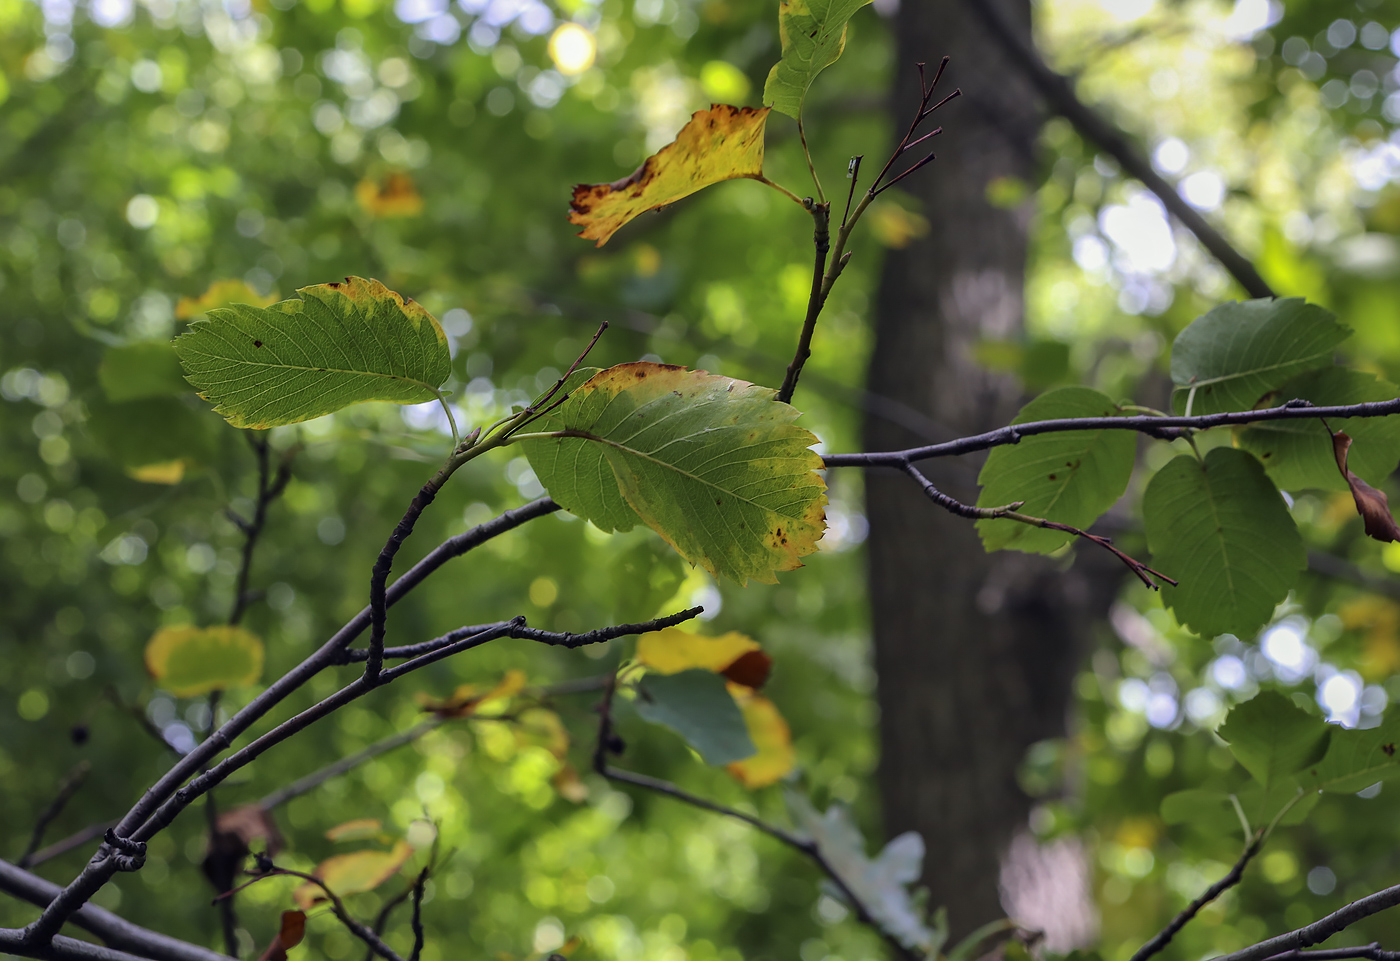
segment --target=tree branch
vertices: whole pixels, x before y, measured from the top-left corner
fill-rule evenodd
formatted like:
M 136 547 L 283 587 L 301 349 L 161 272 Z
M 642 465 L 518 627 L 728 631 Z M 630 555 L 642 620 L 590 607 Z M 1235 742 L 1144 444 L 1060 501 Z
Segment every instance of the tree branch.
M 1211 886 L 1184 909 L 1160 932 L 1134 954 L 1130 961 L 1143 961 L 1162 950 L 1183 927 L 1204 907 L 1240 881 L 1247 865 L 1258 853 L 1266 837 L 1266 830 L 1260 829 L 1255 832 L 1254 836 L 1232 868 L 1225 876 Z
M 85 760 L 80 762 L 61 781 L 55 797 L 45 809 L 39 814 L 27 845 L 17 863 L 20 868 L 28 868 L 48 826 L 61 812 L 71 798 L 82 785 L 90 771 L 90 764 Z
M 1400 904 L 1400 885 L 1395 885 L 1355 901 L 1313 923 L 1224 956 L 1219 957 L 1214 961 L 1261 961 L 1304 949 L 1321 942 L 1364 918 Z
M 1079 100 L 1069 79 L 1052 70 L 1044 61 L 1031 43 L 1017 32 L 1004 17 L 995 0 L 966 0 L 966 8 L 979 19 L 1006 51 L 1010 60 L 1021 68 L 1052 110 L 1070 121 L 1081 134 L 1115 159 L 1126 172 L 1137 179 L 1160 199 L 1169 212 L 1191 232 L 1252 298 L 1274 297 L 1275 293 L 1249 260 L 1241 254 L 1193 207 L 1180 196 L 1176 189 L 1155 171 L 1150 162 L 1122 131 Z

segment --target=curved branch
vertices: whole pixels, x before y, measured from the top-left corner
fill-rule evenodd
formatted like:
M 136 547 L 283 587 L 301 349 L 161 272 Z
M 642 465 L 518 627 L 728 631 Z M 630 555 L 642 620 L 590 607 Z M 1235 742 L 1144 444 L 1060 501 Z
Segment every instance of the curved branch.
M 1353 902 L 1311 924 L 1218 958 L 1213 961 L 1260 961 L 1300 950 L 1321 942 L 1364 918 L 1400 904 L 1400 885 L 1395 885 Z
M 1183 927 L 1192 920 L 1202 908 L 1213 901 L 1226 890 L 1239 882 L 1248 863 L 1257 855 L 1266 837 L 1266 832 L 1262 829 L 1255 832 L 1254 836 L 1232 868 L 1225 876 L 1211 886 L 1184 909 L 1162 930 L 1132 956 L 1131 961 L 1143 961 L 1162 950 Z

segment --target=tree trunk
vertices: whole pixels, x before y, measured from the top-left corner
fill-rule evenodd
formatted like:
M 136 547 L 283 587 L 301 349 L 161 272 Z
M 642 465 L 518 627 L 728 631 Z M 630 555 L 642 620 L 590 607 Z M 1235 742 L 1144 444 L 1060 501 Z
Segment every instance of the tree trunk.
M 931 888 L 931 905 L 946 905 L 955 935 L 1003 915 L 997 885 L 1001 856 L 1029 813 L 1030 801 L 1018 786 L 1015 773 L 1030 743 L 1063 734 L 1072 682 L 1094 610 L 1105 611 L 1114 580 L 1085 573 L 1084 558 L 1067 574 L 1054 561 L 1015 552 L 984 553 L 972 523 L 935 507 L 905 476 L 873 471 L 867 477 L 871 600 L 881 715 L 880 783 L 887 834 L 916 829 L 926 840 L 925 883 Z M 947 131 L 935 141 L 940 157 L 900 185 L 922 201 L 931 234 L 888 256 L 876 305 L 877 335 L 869 372 L 869 389 L 908 405 L 959 436 L 1006 424 L 1024 399 L 1017 380 L 980 369 L 972 356 L 978 340 L 1016 338 L 1022 327 L 1029 205 L 1003 210 L 987 202 L 988 183 L 1002 176 L 1034 183 L 1034 146 L 1041 122 L 1032 89 L 965 9 L 968 0 L 904 0 L 899 11 L 895 122 L 901 136 L 917 104 L 914 62 L 927 61 L 930 75 L 943 54 L 953 57 L 941 86 L 965 94 L 935 116 Z M 925 463 L 934 485 L 966 502 L 975 501 L 978 458 Z M 921 440 L 873 416 L 866 421 L 867 450 L 901 448 Z M 1003 1 L 1015 21 L 1029 31 L 1030 9 L 1026 0 Z

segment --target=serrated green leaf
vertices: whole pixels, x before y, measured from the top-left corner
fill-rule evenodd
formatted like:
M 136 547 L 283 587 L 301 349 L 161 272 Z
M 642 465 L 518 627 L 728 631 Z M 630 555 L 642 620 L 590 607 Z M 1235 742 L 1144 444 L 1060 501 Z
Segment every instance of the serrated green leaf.
M 1319 419 L 1265 421 L 1242 429 L 1237 434 L 1239 446 L 1257 455 L 1278 487 L 1289 491 L 1313 488 L 1347 491 L 1349 487 L 1337 467 L 1331 436 Z M 1295 398 L 1305 399 L 1319 406 L 1336 406 L 1392 399 L 1400 395 L 1399 388 L 1368 373 L 1337 367 L 1328 367 L 1293 378 L 1278 389 L 1275 398 L 1280 402 Z M 1353 439 L 1347 467 L 1372 485 L 1380 485 L 1400 461 L 1400 418 L 1379 417 L 1375 418 L 1338 418 L 1327 421 L 1332 430 L 1344 431 Z
M 1216 733 L 1227 742 L 1234 756 L 1266 790 L 1323 759 L 1334 727 L 1299 708 L 1283 695 L 1273 691 L 1263 691 L 1251 699 L 1232 708 Z
M 174 396 L 190 391 L 191 387 L 184 377 L 173 344 L 165 341 L 148 341 L 107 348 L 98 369 L 98 380 L 108 400 L 114 403 L 155 397 Z
M 1364 730 L 1337 728 L 1333 730 L 1327 752 L 1318 762 L 1307 769 L 1301 777 L 1304 783 L 1321 791 L 1332 793 L 1353 793 L 1400 774 L 1400 716 L 1393 713 L 1377 727 Z
M 721 676 L 702 667 L 667 675 L 649 673 L 639 682 L 633 708 L 646 720 L 669 728 L 685 739 L 710 765 L 724 765 L 753 756 L 757 750 L 751 738 L 743 715 Z
M 779 26 L 782 50 L 781 60 L 772 68 L 766 81 L 763 98 L 764 104 L 795 118 L 800 116 L 807 92 L 817 75 L 841 56 L 845 45 L 847 23 L 856 12 L 873 0 L 779 0 Z
M 1210 450 L 1203 463 L 1185 454 L 1168 463 L 1151 479 L 1143 498 L 1144 525 L 1155 568 L 1181 581 L 1178 587 L 1163 586 L 1163 599 L 1182 623 L 1205 638 L 1228 632 L 1248 638 L 1269 620 L 1276 605 L 1284 600 L 1306 565 L 1305 545 L 1281 496 L 1256 459 L 1244 451 L 1223 447 Z
M 1233 792 L 1217 788 L 1190 789 L 1169 794 L 1161 801 L 1160 812 L 1166 824 L 1187 824 L 1208 835 L 1240 835 L 1242 828 L 1234 805 L 1237 800 L 1252 828 L 1267 826 L 1288 805 L 1288 810 L 1279 821 L 1279 825 L 1294 825 L 1302 822 L 1316 805 L 1319 796 L 1315 790 L 1305 790 L 1300 798 L 1300 785 L 1296 778 L 1285 778 L 1269 790 L 1252 780 Z
M 145 648 L 145 663 L 148 671 L 160 687 L 179 697 L 193 697 L 214 691 L 256 683 L 261 675 L 264 655 L 263 644 L 255 635 L 238 627 L 218 626 L 202 628 L 185 625 L 163 628 L 154 634 Z
M 539 480 L 562 505 L 606 529 L 629 529 L 636 514 L 690 562 L 743 585 L 749 577 L 764 583 L 776 582 L 776 572 L 797 568 L 824 532 L 825 483 L 817 473 L 822 461 L 810 448 L 818 438 L 792 423 L 800 412 L 773 399 L 775 391 L 737 380 L 674 366 L 639 362 L 603 370 L 572 391 L 567 401 L 537 425 L 538 431 L 575 431 L 575 435 L 522 441 Z
M 1042 434 L 1023 439 L 1017 444 L 994 448 L 977 479 L 983 486 L 977 505 L 991 508 L 1023 500 L 1021 512 L 1086 529 L 1123 494 L 1133 469 L 1136 438 L 1130 431 L 1100 430 Z M 1012 424 L 1060 418 L 1114 416 L 1122 413 L 1107 395 L 1084 387 L 1066 387 L 1047 392 L 1022 408 Z M 976 525 L 987 551 L 1008 548 L 1037 553 L 1049 553 L 1063 546 L 1073 535 L 1007 520 L 979 520 Z
M 211 310 L 174 343 L 189 382 L 235 427 L 261 429 L 308 420 L 366 400 L 413 404 L 439 399 L 438 388 L 451 372 L 447 338 L 435 319 L 419 305 L 374 281 L 351 276 L 346 281 L 300 289 L 301 299 L 283 301 L 266 308 L 240 304 Z
M 1191 413 L 1195 415 L 1251 409 L 1266 395 L 1299 374 L 1332 364 L 1333 351 L 1351 332 L 1324 309 L 1296 298 L 1254 300 L 1221 304 L 1193 322 L 1178 335 L 1172 346 L 1171 377 L 1179 389 L 1173 395 L 1174 410 L 1183 412 L 1192 389 Z

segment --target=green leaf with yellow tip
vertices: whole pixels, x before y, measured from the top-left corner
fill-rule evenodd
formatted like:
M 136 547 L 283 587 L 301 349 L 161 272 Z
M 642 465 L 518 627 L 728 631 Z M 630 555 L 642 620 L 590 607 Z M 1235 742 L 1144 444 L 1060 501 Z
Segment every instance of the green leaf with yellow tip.
M 840 57 L 845 47 L 847 23 L 856 12 L 872 0 L 782 0 L 779 4 L 779 26 L 783 58 L 772 68 L 765 84 L 763 100 L 766 105 L 795 118 L 800 116 L 807 92 L 816 76 Z
M 214 691 L 256 683 L 261 676 L 264 657 L 263 643 L 254 635 L 238 627 L 228 626 L 198 627 L 184 625 L 163 628 L 153 635 L 145 650 L 145 663 L 148 671 L 160 687 L 179 697 L 194 697 Z
M 446 336 L 436 320 L 417 303 L 389 290 L 377 281 L 351 277 L 342 282 L 299 289 L 299 298 L 264 307 L 239 304 L 211 310 L 176 341 L 175 348 L 188 379 L 234 427 L 261 429 L 300 422 L 371 400 L 411 405 L 440 399 L 439 387 L 450 374 L 450 355 Z
M 799 568 L 801 557 L 814 551 L 825 529 L 825 484 L 817 472 L 822 461 L 810 448 L 818 438 L 793 423 L 800 413 L 790 405 L 775 402 L 773 389 L 677 366 L 638 362 L 603 370 L 572 390 L 566 402 L 532 426 L 558 435 L 524 440 L 525 451 L 540 481 L 565 508 L 607 530 L 630 528 L 638 516 L 689 561 L 743 585 L 750 577 L 764 583 L 776 582 L 776 572 Z

